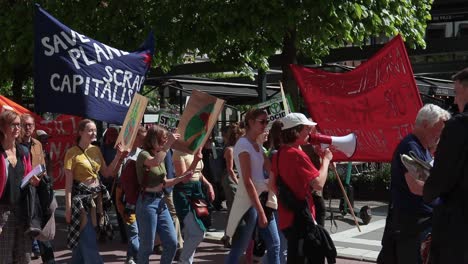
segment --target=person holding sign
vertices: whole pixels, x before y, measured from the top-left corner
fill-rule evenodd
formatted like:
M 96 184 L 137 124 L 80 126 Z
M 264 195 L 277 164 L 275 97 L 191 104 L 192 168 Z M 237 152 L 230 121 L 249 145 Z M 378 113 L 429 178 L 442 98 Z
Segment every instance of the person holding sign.
M 149 263 L 149 257 L 153 251 L 155 238 L 157 232 L 161 240 L 164 249 L 161 258 L 161 263 L 166 264 L 172 263 L 177 249 L 177 239 L 174 224 L 171 216 L 164 200 L 164 188 L 173 186 L 183 181 L 189 180 L 192 175 L 191 171 L 172 179 L 167 179 L 167 175 L 164 163 L 165 156 L 175 141 L 180 138 L 180 134 L 174 133 L 169 133 L 162 127 L 155 125 L 148 129 L 147 134 L 143 142 L 143 149 L 138 156 L 136 165 L 138 181 L 142 190 L 137 202 L 136 209 L 136 216 L 139 230 L 140 244 L 138 254 L 137 263 Z
M 184 237 L 184 244 L 179 259 L 179 263 L 192 263 L 196 249 L 203 239 L 207 229 L 206 221 L 209 213 L 208 208 L 207 198 L 212 202 L 215 197 L 213 186 L 211 184 L 202 173 L 203 167 L 203 157 L 200 146 L 195 155 L 184 153 L 180 151 L 174 151 L 173 159 L 174 167 L 176 175 L 180 175 L 187 171 L 193 171 L 192 177 L 186 182 L 175 186 L 173 196 L 177 214 L 179 218 Z M 205 185 L 209 197 L 205 197 L 202 189 L 202 185 Z
M 27 222 L 30 217 L 30 212 L 25 211 L 24 205 L 21 201 L 23 196 L 28 192 L 28 188 L 34 188 L 27 184 L 24 189 L 20 187 L 23 178 L 31 169 L 31 163 L 29 154 L 26 148 L 18 143 L 21 129 L 20 117 L 16 112 L 9 110 L 4 110 L 0 115 L 0 215 L 0 261 L 3 263 L 29 263 L 31 260 L 32 240 L 30 234 L 27 230 L 29 224 Z M 37 178 L 33 176 L 32 184 L 36 186 L 39 182 Z
M 123 151 L 121 145 L 117 145 L 117 153 L 110 165 L 108 167 L 99 148 L 91 144 L 96 138 L 97 132 L 96 125 L 91 119 L 82 119 L 78 125 L 78 132 L 77 145 L 69 149 L 66 153 L 64 161 L 64 165 L 66 181 L 65 190 L 65 203 L 66 207 L 65 216 L 66 220 L 70 225 L 68 237 L 68 247 L 72 249 L 72 256 L 71 263 L 103 263 L 97 244 L 97 235 L 94 227 L 99 223 L 100 230 L 106 230 L 108 223 L 105 209 L 109 208 L 111 204 L 111 200 L 108 192 L 106 188 L 99 180 L 99 173 L 105 177 L 115 176 L 121 164 L 127 153 Z

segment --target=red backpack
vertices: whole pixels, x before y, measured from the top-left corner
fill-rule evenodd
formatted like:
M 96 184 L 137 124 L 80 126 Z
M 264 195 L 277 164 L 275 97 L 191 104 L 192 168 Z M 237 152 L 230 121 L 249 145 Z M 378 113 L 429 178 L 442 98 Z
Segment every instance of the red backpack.
M 136 160 L 128 160 L 125 164 L 122 170 L 120 180 L 120 184 L 122 189 L 125 196 L 125 201 L 127 204 L 136 205 L 137 200 L 139 195 L 144 189 L 147 184 L 147 181 L 149 170 L 145 165 L 145 171 L 143 181 L 144 182 L 140 185 L 138 181 L 136 169 Z

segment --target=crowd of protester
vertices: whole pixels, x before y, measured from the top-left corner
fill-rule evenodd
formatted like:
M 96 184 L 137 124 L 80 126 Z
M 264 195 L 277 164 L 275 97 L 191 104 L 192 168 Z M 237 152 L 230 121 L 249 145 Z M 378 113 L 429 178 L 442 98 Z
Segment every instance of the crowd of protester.
M 308 142 L 311 134 L 316 133 L 316 122 L 300 113 L 291 113 L 269 125 L 267 113 L 259 108 L 246 112 L 243 122 L 228 124 L 222 131 L 223 144 L 211 138 L 192 155 L 173 149 L 173 144 L 181 137 L 177 132 L 171 133 L 157 125 L 139 127 L 133 146 L 129 151 L 117 143 L 118 127 L 110 127 L 106 130 L 100 147 L 93 145 L 97 138 L 96 124 L 92 120 L 84 119 L 79 123 L 76 145 L 68 149 L 64 159 L 65 183 L 65 218 L 68 225 L 67 245 L 72 250 L 71 263 L 103 263 L 98 242 L 113 237 L 114 230 L 108 216 L 109 210 L 116 210 L 121 241 L 128 244 L 126 263 L 149 263 L 150 255 L 157 251 L 162 254 L 160 263 L 192 263 L 197 248 L 212 225 L 211 214 L 213 210 L 225 210 L 228 216 L 222 241 L 229 250 L 224 263 L 239 263 L 242 258 L 251 263 L 334 263 L 337 253 L 329 234 L 323 227 L 323 200 L 321 196 L 333 155 L 329 149 L 311 148 Z M 468 190 L 468 67 L 454 76 L 456 95 L 455 99 L 459 112 L 452 117 L 448 112 L 435 105 L 427 104 L 418 112 L 412 133 L 403 138 L 395 151 L 391 166 L 391 199 L 378 263 L 468 263 L 466 239 L 467 203 L 465 197 Z M 44 263 L 55 263 L 52 242 L 55 232 L 54 211 L 57 206 L 47 165 L 48 157 L 44 150 L 48 135 L 43 131 L 35 131 L 34 118 L 30 115 L 20 115 L 10 110 L 4 110 L 0 116 L 0 263 L 27 263 L 40 256 Z M 410 154 L 433 165 L 427 181 L 416 178 L 400 159 L 402 154 Z M 22 186 L 23 177 L 37 166 L 42 166 L 46 172 L 32 177 L 28 184 Z

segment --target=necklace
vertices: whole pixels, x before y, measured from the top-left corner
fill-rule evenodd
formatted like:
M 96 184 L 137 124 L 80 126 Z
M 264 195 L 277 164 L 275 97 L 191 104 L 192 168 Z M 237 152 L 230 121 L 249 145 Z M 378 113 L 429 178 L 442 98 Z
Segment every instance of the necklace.
M 10 164 L 14 167 L 16 167 L 17 161 L 16 152 L 16 148 L 12 148 L 14 149 L 5 150 L 5 152 L 7 156 L 7 158 Z

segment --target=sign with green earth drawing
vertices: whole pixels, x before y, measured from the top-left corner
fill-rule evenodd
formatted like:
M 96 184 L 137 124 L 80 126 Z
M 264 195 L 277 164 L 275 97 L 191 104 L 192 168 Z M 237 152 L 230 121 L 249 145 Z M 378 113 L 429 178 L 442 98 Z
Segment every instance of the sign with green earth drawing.
M 147 106 L 148 100 L 146 97 L 136 93 L 127 112 L 123 125 L 116 142 L 115 146 L 120 143 L 121 143 L 124 150 L 130 151 L 137 134 L 138 130 L 138 126 L 140 125 L 141 121 Z
M 193 90 L 189 100 L 180 120 L 178 127 L 177 132 L 181 134 L 181 138 L 173 144 L 173 148 L 191 154 L 195 153 L 198 148 L 204 145 L 218 119 L 220 113 L 223 108 L 225 101 L 197 90 Z
M 158 114 L 159 116 L 157 124 L 161 126 L 168 130 L 169 132 L 173 133 L 175 132 L 180 121 L 180 119 L 179 115 L 174 114 L 163 111 L 159 111 Z

